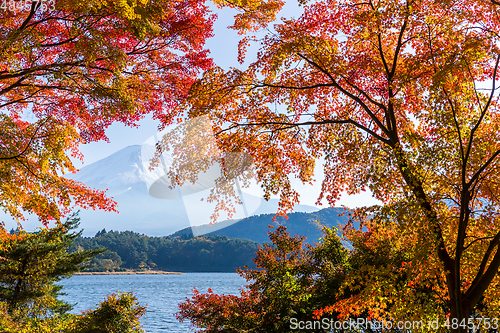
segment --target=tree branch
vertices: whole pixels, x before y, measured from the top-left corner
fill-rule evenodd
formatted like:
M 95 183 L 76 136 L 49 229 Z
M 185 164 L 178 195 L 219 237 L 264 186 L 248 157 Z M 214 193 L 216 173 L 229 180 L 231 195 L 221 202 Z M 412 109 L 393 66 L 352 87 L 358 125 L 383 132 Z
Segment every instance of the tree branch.
M 250 123 L 242 124 L 236 123 L 231 126 L 216 133 L 217 136 L 222 133 L 230 130 L 237 127 L 256 126 L 275 125 L 279 125 L 286 126 L 288 128 L 311 125 L 332 124 L 351 124 L 361 129 L 384 143 L 388 144 L 390 143 L 388 139 L 382 137 L 373 131 L 361 124 L 351 119 L 345 120 L 333 120 L 313 121 L 309 121 L 297 123 L 285 122 L 274 122 L 272 121 L 268 122 Z M 285 129 L 284 127 L 280 129 Z
M 468 183 L 469 185 L 473 183 L 480 175 L 494 160 L 500 153 L 500 149 L 499 149 L 484 163 L 481 167 L 473 176 Z
M 27 150 L 31 145 L 32 143 L 36 138 L 36 136 L 41 127 L 48 121 L 50 117 L 48 117 L 38 125 L 30 139 L 28 143 L 23 150 L 19 153 L 15 155 L 8 157 L 0 157 L 0 160 L 10 160 L 15 159 L 17 160 L 24 165 L 18 158 L 22 156 Z
M 482 111 L 479 119 L 471 131 L 470 137 L 467 149 L 465 156 L 465 162 L 467 161 L 471 151 L 472 147 L 473 137 L 475 133 L 479 127 L 484 117 L 485 116 L 493 98 L 496 87 L 496 79 L 498 71 L 498 69 L 500 61 L 500 53 L 497 57 L 492 80 L 492 87 L 490 95 L 488 100 Z
M 298 55 L 313 66 L 317 68 L 329 78 L 332 82 L 333 86 L 339 90 L 344 94 L 360 105 L 365 111 L 369 116 L 386 135 L 390 138 L 391 136 L 389 131 L 375 115 L 370 109 L 359 97 L 354 95 L 338 84 L 338 83 L 329 72 L 324 69 L 313 61 L 309 59 L 301 54 Z M 394 144 L 390 140 L 386 139 L 389 145 Z
M 491 240 L 487 250 L 484 255 L 477 274 L 471 285 L 465 294 L 464 293 L 463 301 L 465 305 L 472 306 L 478 302 L 485 291 L 497 273 L 500 266 L 500 253 L 498 246 L 500 243 L 500 232 L 498 232 L 492 240 Z M 486 271 L 484 271 L 489 260 L 496 247 L 496 252 L 494 257 L 491 261 Z

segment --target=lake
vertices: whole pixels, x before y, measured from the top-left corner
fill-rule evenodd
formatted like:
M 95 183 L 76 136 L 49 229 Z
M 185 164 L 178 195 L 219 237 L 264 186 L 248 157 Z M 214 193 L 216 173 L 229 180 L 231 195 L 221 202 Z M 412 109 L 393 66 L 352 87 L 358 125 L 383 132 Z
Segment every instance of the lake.
M 246 284 L 246 280 L 234 273 L 186 273 L 179 275 L 77 275 L 58 283 L 64 286 L 62 292 L 67 293 L 61 299 L 71 304 L 77 303 L 72 312 L 77 313 L 94 307 L 109 294 L 118 291 L 128 292 L 133 290 L 141 305 L 147 305 L 147 311 L 140 322 L 147 333 L 167 332 L 176 333 L 185 333 L 190 331 L 190 322 L 179 323 L 173 314 L 178 311 L 177 304 L 192 296 L 192 288 L 196 287 L 201 293 L 206 293 L 208 288 L 212 288 L 213 292 L 219 294 L 230 294 L 239 295 L 239 288 Z

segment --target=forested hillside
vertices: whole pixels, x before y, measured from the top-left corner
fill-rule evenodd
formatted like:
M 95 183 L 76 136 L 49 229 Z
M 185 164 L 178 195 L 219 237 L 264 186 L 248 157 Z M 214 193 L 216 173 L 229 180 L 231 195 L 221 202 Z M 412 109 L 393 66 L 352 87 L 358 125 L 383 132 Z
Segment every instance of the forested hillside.
M 112 231 L 108 232 L 104 229 L 93 237 L 78 237 L 69 249 L 69 252 L 91 249 L 108 248 L 108 250 L 91 261 L 88 271 L 123 271 L 127 269 L 149 269 L 186 272 L 235 272 L 236 268 L 246 266 L 253 267 L 252 259 L 258 249 L 258 243 L 248 240 L 230 238 L 226 236 L 213 235 L 193 238 L 188 236 L 176 237 L 150 237 L 129 231 L 122 232 Z
M 278 217 L 275 219 L 276 214 L 265 214 L 248 217 L 226 227 L 221 229 L 217 229 L 217 224 L 197 226 L 183 229 L 173 234 L 172 236 L 189 235 L 196 234 L 219 235 L 250 240 L 260 243 L 269 242 L 268 231 L 272 231 L 269 226 L 277 227 L 281 225 L 285 226 L 291 235 L 300 235 L 306 237 L 306 242 L 310 244 L 318 242 L 322 235 L 322 225 L 329 227 L 333 227 L 345 223 L 348 219 L 347 215 L 338 216 L 344 213 L 344 209 L 339 207 L 329 207 L 316 212 L 307 213 L 301 212 L 292 213 L 288 214 L 288 220 L 284 217 Z
M 287 218 L 279 217 L 274 221 L 275 214 L 266 214 L 250 217 L 219 230 L 211 231 L 211 227 L 216 229 L 216 224 L 194 227 L 199 229 L 204 228 L 201 233 L 207 234 L 200 237 L 194 237 L 191 228 L 186 228 L 166 237 L 151 237 L 130 231 L 123 232 L 102 230 L 93 237 L 78 237 L 69 250 L 72 251 L 102 248 L 109 248 L 106 252 L 98 256 L 92 261 L 88 271 L 123 271 L 127 269 L 152 269 L 170 271 L 193 272 L 234 272 L 237 267 L 254 266 L 252 261 L 260 243 L 269 242 L 268 231 L 273 230 L 269 226 L 276 227 L 280 225 L 286 226 L 291 235 L 304 235 L 308 243 L 318 242 L 322 234 L 321 225 L 332 227 L 342 223 L 346 220 L 347 216 L 338 216 L 343 213 L 343 208 L 327 208 L 317 212 L 309 213 L 290 213 Z

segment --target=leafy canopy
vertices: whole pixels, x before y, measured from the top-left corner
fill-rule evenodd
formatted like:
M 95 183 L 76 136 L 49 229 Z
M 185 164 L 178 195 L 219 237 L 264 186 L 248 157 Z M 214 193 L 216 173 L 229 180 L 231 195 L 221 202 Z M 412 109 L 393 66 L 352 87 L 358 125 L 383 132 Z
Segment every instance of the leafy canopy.
M 257 171 L 256 176 L 267 195 L 280 195 L 283 212 L 299 201 L 299 195 L 291 186 L 291 177 L 297 177 L 304 182 L 312 181 L 315 162 L 321 158 L 324 162 L 324 178 L 319 200 L 325 198 L 332 206 L 344 190 L 352 194 L 368 188 L 384 205 L 359 211 L 353 219 L 361 221 L 372 235 L 366 247 L 376 249 L 380 243 L 402 252 L 408 264 L 402 268 L 408 276 L 404 281 L 384 280 L 381 274 L 366 274 L 362 286 L 355 287 L 356 276 L 351 276 L 352 287 L 365 290 L 347 302 L 333 303 L 331 308 L 347 315 L 375 306 L 373 315 L 379 318 L 405 318 L 409 315 L 420 319 L 450 316 L 459 320 L 479 315 L 495 317 L 499 308 L 500 227 L 498 211 L 500 143 L 498 133 L 500 123 L 497 85 L 500 56 L 499 6 L 487 0 L 387 0 L 351 1 L 319 0 L 305 6 L 303 15 L 296 19 L 285 20 L 263 39 L 256 61 L 245 70 L 212 68 L 190 89 L 190 98 L 186 106 L 191 117 L 205 115 L 210 118 L 219 149 L 224 152 L 243 152 L 252 156 Z M 393 291 L 401 287 L 410 293 L 414 285 L 425 287 L 423 292 L 440 300 L 438 310 L 401 301 L 402 294 Z M 374 262 L 371 271 L 379 273 L 385 264 Z M 462 326 L 451 331 L 464 331 Z
M 133 127 L 145 114 L 151 114 L 162 126 L 178 120 L 179 104 L 186 98 L 188 89 L 202 71 L 214 66 L 208 51 L 203 48 L 206 39 L 212 36 L 212 26 L 215 16 L 211 14 L 204 0 L 115 1 L 89 0 L 54 1 L 10 3 L 0 11 L 0 159 L 0 206 L 7 213 L 21 221 L 24 217 L 23 212 L 34 213 L 44 222 L 53 219 L 59 220 L 62 215 L 69 213 L 75 204 L 83 208 L 115 210 L 117 205 L 101 191 L 88 188 L 84 184 L 62 177 L 66 173 L 76 171 L 69 157 L 83 158 L 78 149 L 80 144 L 106 139 L 105 129 L 114 122 L 120 122 Z M 261 26 L 273 19 L 283 2 L 271 0 L 262 2 L 253 1 L 215 2 L 220 6 L 230 6 L 241 11 L 235 23 L 235 29 Z

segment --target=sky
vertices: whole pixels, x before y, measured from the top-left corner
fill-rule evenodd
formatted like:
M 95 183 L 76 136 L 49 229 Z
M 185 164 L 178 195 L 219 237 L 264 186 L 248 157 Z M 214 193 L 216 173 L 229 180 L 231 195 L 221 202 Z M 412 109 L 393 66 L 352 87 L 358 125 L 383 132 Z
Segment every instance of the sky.
M 83 164 L 78 160 L 74 161 L 77 168 L 88 165 L 110 155 L 119 150 L 132 145 L 141 145 L 157 132 L 159 123 L 148 116 L 137 123 L 138 127 L 128 127 L 120 123 L 115 123 L 106 130 L 109 142 L 101 141 L 82 145 L 80 150 L 84 156 Z M 225 69 L 246 66 L 256 58 L 257 48 L 252 46 L 248 51 L 246 61 L 243 65 L 237 63 L 237 46 L 240 38 L 236 32 L 226 27 L 232 24 L 235 11 L 230 9 L 211 9 L 218 14 L 218 18 L 214 25 L 214 37 L 208 40 L 207 46 L 217 65 Z M 320 191 L 322 170 L 319 166 L 316 171 L 316 183 L 312 186 L 303 184 L 298 180 L 293 184 L 301 196 L 301 204 L 314 206 Z M 343 195 L 336 205 L 344 205 L 351 208 L 379 203 L 368 192 L 364 192 L 355 196 Z M 278 16 L 288 18 L 300 16 L 302 9 L 293 2 L 289 0 Z M 324 202 L 323 207 L 328 206 Z

